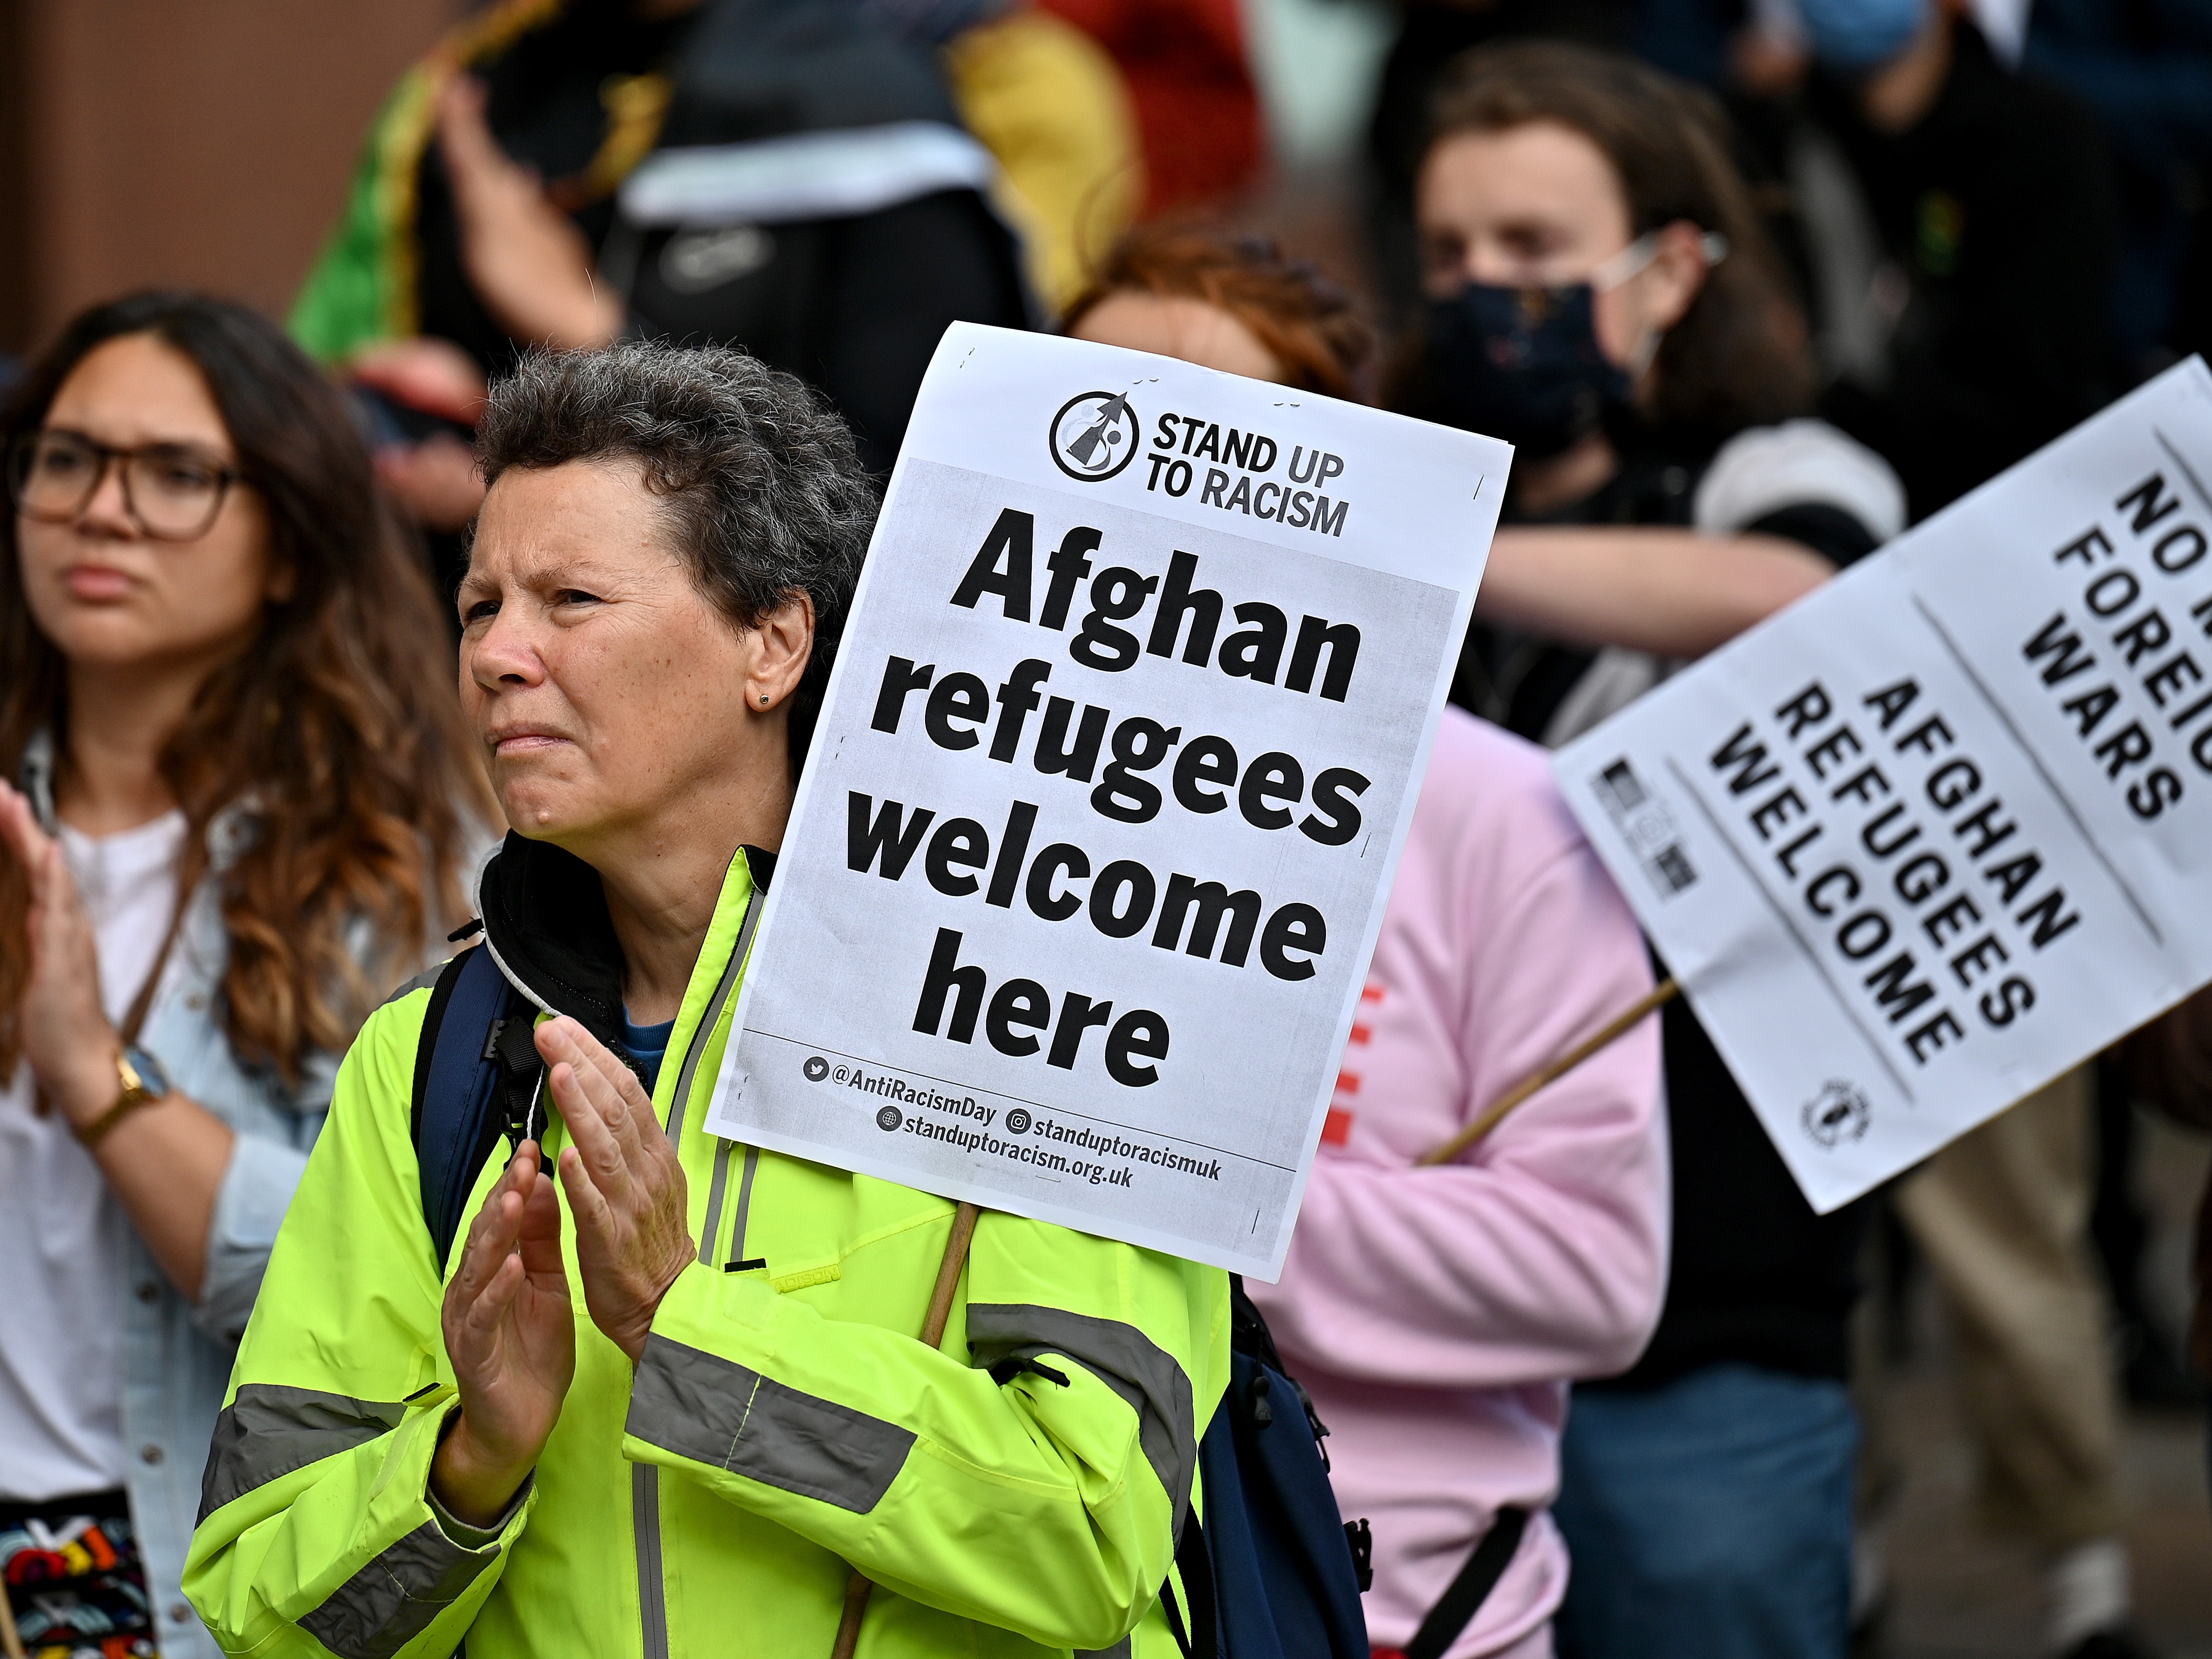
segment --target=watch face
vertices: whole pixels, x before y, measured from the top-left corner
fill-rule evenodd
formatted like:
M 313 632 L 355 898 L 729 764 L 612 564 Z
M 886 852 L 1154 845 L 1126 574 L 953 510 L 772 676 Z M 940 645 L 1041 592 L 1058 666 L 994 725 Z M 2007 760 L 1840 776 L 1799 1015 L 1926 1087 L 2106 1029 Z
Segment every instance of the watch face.
M 125 1048 L 125 1055 L 138 1075 L 149 1097 L 161 1097 L 170 1091 L 171 1085 L 164 1068 L 150 1053 L 134 1044 Z

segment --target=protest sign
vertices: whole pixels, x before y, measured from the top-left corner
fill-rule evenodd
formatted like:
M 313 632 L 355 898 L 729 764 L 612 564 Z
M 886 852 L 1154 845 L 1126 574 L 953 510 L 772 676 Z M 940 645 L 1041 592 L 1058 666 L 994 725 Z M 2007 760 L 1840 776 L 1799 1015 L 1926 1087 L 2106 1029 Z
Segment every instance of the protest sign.
M 708 1127 L 715 1133 L 1265 1277 L 1279 1271 L 1493 527 L 1511 453 L 1504 444 L 1175 361 L 1088 343 L 958 324 L 933 360 L 893 476 L 767 902 Z
M 1825 1212 L 1908 1168 L 2212 979 L 2212 376 L 2194 359 L 2162 376 L 1903 537 L 1886 550 L 1668 682 L 1559 753 L 1554 765 L 1570 800 L 1814 1207 Z

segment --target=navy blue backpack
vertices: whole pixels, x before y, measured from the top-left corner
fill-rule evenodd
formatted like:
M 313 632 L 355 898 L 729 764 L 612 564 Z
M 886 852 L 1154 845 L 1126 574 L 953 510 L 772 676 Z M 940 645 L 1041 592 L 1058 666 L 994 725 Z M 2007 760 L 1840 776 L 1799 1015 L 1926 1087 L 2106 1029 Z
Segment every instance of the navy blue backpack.
M 1164 1586 L 1164 1605 L 1186 1659 L 1370 1659 L 1360 1597 L 1369 1581 L 1367 1522 L 1343 1523 L 1329 1481 L 1322 1425 L 1301 1388 L 1287 1375 L 1261 1315 L 1233 1275 L 1231 1382 L 1199 1447 L 1207 1522 L 1188 1516 L 1176 1555 L 1188 1606 Z M 486 948 L 459 955 L 436 975 L 418 1048 L 412 1089 L 411 1136 L 418 1160 L 422 1209 L 441 1269 L 465 1223 L 464 1210 L 478 1174 L 502 1137 L 516 1144 L 543 1132 L 542 1064 L 531 1036 L 536 1011 L 506 980 Z
M 1206 1518 L 1202 1529 L 1194 1514 L 1186 1522 L 1176 1559 L 1190 1606 L 1184 1609 L 1164 1586 L 1163 1603 L 1186 1659 L 1369 1659 L 1370 1650 L 1359 1597 L 1370 1582 L 1370 1534 L 1367 1521 L 1343 1523 L 1331 1486 L 1322 1441 L 1328 1432 L 1302 1389 L 1286 1373 L 1261 1315 L 1231 1275 L 1231 1381 L 1199 1446 Z

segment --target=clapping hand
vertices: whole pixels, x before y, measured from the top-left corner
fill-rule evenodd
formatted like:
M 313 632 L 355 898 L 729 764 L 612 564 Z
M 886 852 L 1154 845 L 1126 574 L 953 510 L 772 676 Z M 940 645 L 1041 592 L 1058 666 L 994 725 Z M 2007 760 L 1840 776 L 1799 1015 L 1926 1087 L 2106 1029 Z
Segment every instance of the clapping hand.
M 635 1075 L 575 1020 L 564 1017 L 544 1022 L 536 1030 L 537 1048 L 550 1067 L 548 1082 L 572 1142 L 559 1153 L 559 1176 L 577 1228 L 577 1250 L 587 1309 L 599 1328 L 636 1363 L 663 1296 L 696 1252 L 689 1231 L 686 1182 L 676 1152 Z
M 543 1171 L 538 1143 L 524 1142 L 470 1228 L 460 1267 L 447 1289 L 441 1321 L 446 1347 L 456 1376 L 461 1404 L 460 1419 L 439 1448 L 432 1468 L 432 1488 L 456 1519 L 477 1527 L 494 1523 L 527 1477 L 557 1420 L 574 1371 L 574 1317 L 562 1255 L 560 1206 L 551 1181 Z
M 101 1006 L 96 936 L 58 841 L 41 828 L 27 798 L 0 781 L 0 843 L 26 873 L 30 898 L 26 922 L 30 967 L 20 1006 L 15 1012 L 19 1038 L 43 1101 L 58 1105 L 72 1122 L 82 1124 L 98 1115 L 114 1098 L 118 1086 L 113 1057 L 122 1045 Z

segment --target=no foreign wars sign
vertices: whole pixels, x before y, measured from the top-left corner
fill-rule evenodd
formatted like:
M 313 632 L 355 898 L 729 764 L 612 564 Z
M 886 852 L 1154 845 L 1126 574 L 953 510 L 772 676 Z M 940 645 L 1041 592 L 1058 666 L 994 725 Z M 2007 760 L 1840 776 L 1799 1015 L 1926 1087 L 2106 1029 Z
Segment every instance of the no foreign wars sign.
M 2160 377 L 1559 751 L 1554 766 L 1571 801 L 1814 1208 L 1826 1212 L 1914 1164 L 2212 979 L 2212 375 L 2195 359 Z
M 1279 1270 L 1502 498 L 1511 451 L 1495 441 L 1134 351 L 957 324 L 937 350 L 893 475 L 763 919 L 708 1125 L 715 1133 L 1272 1279 Z

